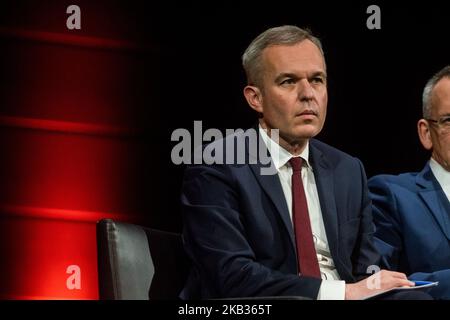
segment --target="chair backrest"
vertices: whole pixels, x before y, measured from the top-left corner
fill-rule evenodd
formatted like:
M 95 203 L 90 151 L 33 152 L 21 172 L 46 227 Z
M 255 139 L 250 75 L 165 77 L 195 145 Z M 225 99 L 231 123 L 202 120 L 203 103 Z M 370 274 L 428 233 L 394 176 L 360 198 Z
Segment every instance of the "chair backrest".
M 112 299 L 116 300 L 129 299 L 143 300 L 154 299 L 178 299 L 178 295 L 183 287 L 189 271 L 189 263 L 184 251 L 180 234 L 162 231 L 131 224 L 114 221 L 110 219 L 102 219 L 97 224 L 98 268 L 99 290 L 100 299 Z

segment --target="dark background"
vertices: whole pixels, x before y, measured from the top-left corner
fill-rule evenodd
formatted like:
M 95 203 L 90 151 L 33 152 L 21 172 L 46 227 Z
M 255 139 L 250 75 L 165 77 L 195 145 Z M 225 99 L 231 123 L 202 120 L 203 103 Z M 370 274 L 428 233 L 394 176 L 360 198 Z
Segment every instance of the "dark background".
M 252 39 L 266 28 L 284 24 L 293 24 L 303 27 L 308 27 L 322 39 L 328 67 L 329 81 L 329 100 L 327 121 L 324 129 L 318 138 L 362 160 L 369 177 L 381 173 L 396 174 L 405 171 L 420 171 L 428 157 L 417 137 L 416 124 L 421 115 L 421 94 L 426 81 L 436 72 L 449 62 L 450 52 L 448 37 L 449 31 L 447 11 L 444 7 L 430 2 L 418 4 L 404 3 L 380 3 L 382 26 L 381 30 L 367 30 L 366 25 L 368 3 L 356 2 L 321 2 L 291 1 L 266 4 L 227 5 L 223 4 L 188 6 L 165 11 L 169 25 L 161 34 L 167 36 L 160 40 L 167 52 L 163 65 L 161 94 L 164 118 L 168 120 L 167 137 L 160 142 L 166 156 L 170 153 L 169 133 L 177 127 L 192 128 L 194 120 L 202 120 L 204 128 L 248 128 L 255 120 L 255 116 L 247 105 L 242 94 L 245 79 L 240 63 L 240 56 Z M 171 165 L 167 156 L 167 169 L 170 175 L 165 186 L 168 203 L 176 204 L 182 169 Z M 177 212 L 175 204 L 170 210 Z
M 98 299 L 96 235 L 95 226 L 98 219 L 109 218 L 171 231 L 181 231 L 180 194 L 184 167 L 172 164 L 171 151 L 176 144 L 170 140 L 172 132 L 181 127 L 193 132 L 194 121 L 202 121 L 204 131 L 209 128 L 228 129 L 247 128 L 255 124 L 256 116 L 247 105 L 242 93 L 245 82 L 240 57 L 252 39 L 269 27 L 290 24 L 309 28 L 322 40 L 328 67 L 329 91 L 328 115 L 324 129 L 317 138 L 362 160 L 369 175 L 421 170 L 429 156 L 423 149 L 417 137 L 416 124 L 421 115 L 421 94 L 426 81 L 450 61 L 448 11 L 443 2 L 317 1 L 247 1 L 243 3 L 224 1 L 202 2 L 198 1 L 8 0 L 0 2 L 0 299 Z M 73 291 L 66 286 L 66 267 L 77 264 L 82 272 L 82 287 Z M 381 7 L 381 30 L 368 30 L 366 9 L 372 3 Z M 81 30 L 68 30 L 66 8 L 74 3 L 81 8 Z
M 137 52 L 123 54 L 140 63 L 139 70 L 124 78 L 123 84 L 128 90 L 122 104 L 128 127 L 138 129 L 139 134 L 124 141 L 139 142 L 138 173 L 134 179 L 133 194 L 127 195 L 136 204 L 134 210 L 145 212 L 147 224 L 167 230 L 180 230 L 179 198 L 183 167 L 171 164 L 170 153 L 175 143 L 169 140 L 174 129 L 183 128 L 193 131 L 193 120 L 201 120 L 204 128 L 247 128 L 254 124 L 255 116 L 247 105 L 242 94 L 245 80 L 239 57 L 253 38 L 267 28 L 284 24 L 292 24 L 309 28 L 322 40 L 327 60 L 329 79 L 329 100 L 327 121 L 324 129 L 318 138 L 361 159 L 369 177 L 376 174 L 421 170 L 428 156 L 419 143 L 416 131 L 416 122 L 421 116 L 421 95 L 423 87 L 429 77 L 449 62 L 448 12 L 442 2 L 412 3 L 408 2 L 392 3 L 356 1 L 337 2 L 305 1 L 231 3 L 227 1 L 215 1 L 211 3 L 159 1 L 151 3 L 146 1 L 75 1 L 82 9 L 82 31 L 68 31 L 65 27 L 65 7 L 73 2 L 66 1 L 32 1 L 3 2 L 0 17 L 3 26 L 127 40 L 137 44 L 143 48 Z M 368 30 L 366 26 L 367 8 L 371 3 L 381 6 L 381 30 Z M 15 113 L 13 104 L 2 104 L 3 113 Z M 14 59 L 10 55 L 3 60 L 8 70 L 7 59 Z M 9 80 L 4 77 L 4 91 Z M 66 61 L 70 73 L 71 62 Z M 89 112 L 95 114 L 95 106 Z

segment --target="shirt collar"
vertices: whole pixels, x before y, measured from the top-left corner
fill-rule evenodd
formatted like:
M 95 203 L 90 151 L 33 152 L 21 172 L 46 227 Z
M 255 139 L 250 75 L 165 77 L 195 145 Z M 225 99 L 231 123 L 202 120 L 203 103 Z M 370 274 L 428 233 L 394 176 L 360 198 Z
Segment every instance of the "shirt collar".
M 444 169 L 437 161 L 432 158 L 430 160 L 430 167 L 435 177 L 438 181 L 442 188 L 446 187 L 450 187 L 450 172 Z
M 298 157 L 293 155 L 288 151 L 282 147 L 280 145 L 270 138 L 265 129 L 263 129 L 259 124 L 259 131 L 260 135 L 266 146 L 271 155 L 278 154 L 278 157 L 272 157 L 272 160 L 277 170 L 284 166 L 292 157 Z M 299 156 L 304 160 L 305 166 L 310 167 L 309 160 L 309 140 L 304 149 Z

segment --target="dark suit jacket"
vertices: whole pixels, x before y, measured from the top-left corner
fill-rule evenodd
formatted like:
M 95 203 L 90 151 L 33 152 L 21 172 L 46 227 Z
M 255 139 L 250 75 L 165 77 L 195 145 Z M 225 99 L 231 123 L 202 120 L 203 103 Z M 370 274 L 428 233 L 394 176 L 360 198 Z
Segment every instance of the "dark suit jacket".
M 184 223 L 183 233 L 185 249 L 193 264 L 193 271 L 182 294 L 181 298 L 203 298 L 295 295 L 316 298 L 322 280 L 298 275 L 294 233 L 286 202 L 278 175 L 261 175 L 261 158 L 246 144 L 245 150 L 248 162 L 256 159 L 253 164 L 235 165 L 196 165 L 186 168 L 181 200 Z M 310 143 L 310 160 L 314 173 L 330 250 L 341 279 L 352 282 L 365 277 L 368 266 L 379 263 L 379 256 L 373 244 L 373 225 L 365 173 L 359 160 L 314 139 Z M 242 141 L 243 134 L 225 137 L 225 143 L 231 139 Z
M 383 257 L 382 261 L 386 268 L 403 272 L 409 275 L 410 279 L 416 280 L 439 281 L 439 285 L 431 290 L 430 294 L 437 298 L 450 299 L 450 204 L 441 187 L 427 164 L 420 173 L 407 173 L 396 176 L 388 175 L 375 176 L 369 180 L 369 186 L 373 203 L 373 212 L 376 225 L 376 245 Z

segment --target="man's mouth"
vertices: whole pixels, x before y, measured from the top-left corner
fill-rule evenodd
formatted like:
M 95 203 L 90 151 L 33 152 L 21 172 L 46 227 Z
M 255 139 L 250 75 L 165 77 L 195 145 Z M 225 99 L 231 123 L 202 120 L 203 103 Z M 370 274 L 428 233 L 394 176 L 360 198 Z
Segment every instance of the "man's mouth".
M 318 114 L 315 110 L 306 110 L 302 112 L 297 114 L 296 116 L 316 116 L 317 118 Z

